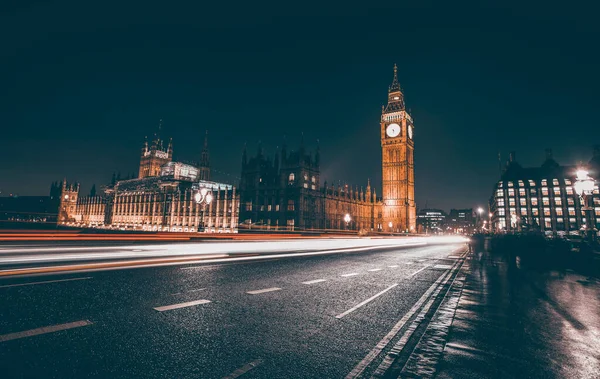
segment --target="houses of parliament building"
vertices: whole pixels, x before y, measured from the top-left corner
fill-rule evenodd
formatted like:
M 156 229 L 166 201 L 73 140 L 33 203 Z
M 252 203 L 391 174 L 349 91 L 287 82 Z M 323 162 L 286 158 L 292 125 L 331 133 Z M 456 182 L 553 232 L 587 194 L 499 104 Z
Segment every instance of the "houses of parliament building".
M 394 65 L 393 80 L 388 89 L 387 105 L 383 107 L 379 126 L 382 172 L 382 190 L 380 196 L 367 180 L 366 188 L 322 182 L 320 175 L 320 151 L 308 152 L 303 141 L 298 149 L 291 151 L 285 145 L 271 157 L 267 156 L 260 145 L 252 158 L 244 148 L 239 186 L 210 181 L 210 165 L 207 139 L 205 139 L 198 164 L 191 165 L 173 161 L 172 141 L 166 145 L 157 133 L 151 142 L 145 141 L 141 152 L 138 178 L 115 182 L 105 187 L 103 195 L 80 197 L 78 185 L 64 182 L 60 187 L 59 224 L 152 231 L 197 232 L 236 232 L 240 229 L 284 230 L 291 231 L 318 230 L 350 230 L 367 232 L 416 232 L 416 209 L 414 185 L 414 126 L 412 118 L 406 109 L 403 92 L 398 82 L 397 67 Z M 201 190 L 204 195 L 208 192 L 214 201 L 207 203 L 199 200 Z

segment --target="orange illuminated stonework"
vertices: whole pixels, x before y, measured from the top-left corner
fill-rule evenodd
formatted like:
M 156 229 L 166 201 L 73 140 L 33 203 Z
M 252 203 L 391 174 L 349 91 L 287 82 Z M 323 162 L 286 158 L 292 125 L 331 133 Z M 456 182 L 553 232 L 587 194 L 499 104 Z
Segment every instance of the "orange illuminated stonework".
M 416 231 L 416 215 L 414 167 L 414 124 L 411 116 L 406 110 L 403 94 L 397 79 L 397 69 L 394 65 L 394 75 L 392 84 L 388 91 L 388 104 L 382 109 L 381 122 L 382 172 L 382 190 L 384 230 L 403 231 L 408 230 L 412 232 Z
M 171 162 L 173 150 L 171 141 L 169 141 L 168 147 L 165 149 L 159 134 L 161 128 L 162 120 L 160 120 L 159 129 L 159 133 L 155 133 L 154 138 L 149 146 L 147 139 L 144 143 L 141 153 L 139 173 L 137 178 L 153 177 L 161 175 L 161 167 L 167 163 Z

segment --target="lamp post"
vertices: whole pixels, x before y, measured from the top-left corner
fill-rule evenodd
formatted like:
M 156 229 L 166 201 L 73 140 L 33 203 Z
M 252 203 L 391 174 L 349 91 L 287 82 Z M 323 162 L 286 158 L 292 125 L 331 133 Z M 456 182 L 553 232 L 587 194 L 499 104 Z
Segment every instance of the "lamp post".
M 482 207 L 478 207 L 477 211 L 478 215 L 477 225 L 477 229 L 481 229 L 480 223 L 481 224 L 482 222 L 482 215 L 484 211 Z
M 194 194 L 194 199 L 197 204 L 201 206 L 201 220 L 198 226 L 198 232 L 200 232 L 200 227 L 202 227 L 202 231 L 204 231 L 204 214 L 206 206 L 210 204 L 213 200 L 213 196 L 211 192 L 206 188 L 201 188 Z
M 595 238 L 595 228 L 591 225 L 592 221 L 592 212 L 593 208 L 591 205 L 593 192 L 595 183 L 594 179 L 589 176 L 589 172 L 581 167 L 576 173 L 576 180 L 574 186 L 576 192 L 580 197 L 580 202 L 586 218 L 585 229 L 586 237 L 592 242 Z
M 390 221 L 388 224 L 389 230 L 390 228 L 390 233 L 393 233 L 393 229 L 392 229 L 393 227 L 393 223 Z
M 345 213 L 344 220 L 346 224 L 346 230 L 350 229 L 349 228 L 349 224 L 351 221 L 351 216 L 347 213 L 346 215 Z

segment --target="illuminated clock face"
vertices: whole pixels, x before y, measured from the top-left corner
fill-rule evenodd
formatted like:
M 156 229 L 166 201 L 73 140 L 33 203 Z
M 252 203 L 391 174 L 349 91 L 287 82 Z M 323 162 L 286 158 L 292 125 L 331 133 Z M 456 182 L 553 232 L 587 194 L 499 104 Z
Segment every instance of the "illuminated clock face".
M 408 128 L 408 135 L 411 140 L 413 137 L 413 133 L 412 126 L 409 125 Z
M 399 135 L 401 130 L 399 125 L 395 123 L 391 123 L 393 124 L 388 125 L 386 129 L 386 133 L 388 137 L 395 137 Z

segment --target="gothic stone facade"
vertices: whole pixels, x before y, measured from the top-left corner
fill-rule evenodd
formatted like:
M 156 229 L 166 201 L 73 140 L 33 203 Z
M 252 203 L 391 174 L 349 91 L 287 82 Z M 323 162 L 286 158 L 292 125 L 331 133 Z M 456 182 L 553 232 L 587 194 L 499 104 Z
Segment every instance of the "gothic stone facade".
M 266 157 L 260 147 L 255 157 L 248 159 L 246 149 L 242 158 L 240 226 L 246 228 L 284 229 L 293 230 L 328 229 L 343 229 L 394 232 L 416 232 L 416 208 L 414 188 L 414 126 L 412 118 L 405 108 L 404 96 L 398 82 L 396 65 L 393 80 L 388 90 L 388 103 L 382 110 L 380 122 L 380 134 L 382 153 L 382 168 L 383 190 L 381 199 L 377 197 L 374 189 L 367 183 L 366 190 L 351 187 L 347 185 L 330 186 L 320 181 L 320 155 L 318 150 L 313 154 L 306 153 L 303 142 L 298 151 L 287 152 L 286 146 L 272 158 Z M 350 216 L 350 223 L 344 220 L 346 214 Z
M 61 190 L 58 219 L 60 224 L 89 227 L 113 228 L 131 230 L 182 232 L 237 232 L 239 205 L 239 196 L 231 185 L 210 181 L 210 170 L 207 137 L 205 137 L 199 165 L 194 166 L 172 161 L 172 143 L 165 149 L 157 133 L 150 147 L 145 141 L 140 160 L 139 178 L 115 182 L 105 188 L 104 194 L 100 196 L 79 196 L 79 184 L 69 184 L 64 180 Z M 213 200 L 208 206 L 195 203 L 194 196 L 201 188 L 207 188 L 213 194 Z

